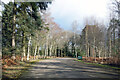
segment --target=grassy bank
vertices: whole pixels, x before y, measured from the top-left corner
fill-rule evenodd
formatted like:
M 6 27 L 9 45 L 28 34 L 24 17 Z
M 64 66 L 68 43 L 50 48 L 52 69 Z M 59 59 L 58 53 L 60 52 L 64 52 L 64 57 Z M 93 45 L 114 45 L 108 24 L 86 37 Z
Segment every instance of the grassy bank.
M 103 67 L 106 68 L 110 68 L 118 70 L 120 70 L 120 68 L 119 67 L 115 67 L 105 64 L 92 63 L 83 61 L 84 60 L 77 60 L 77 59 L 75 60 L 86 64 L 91 64 L 97 66 Z
M 21 75 L 22 74 L 28 70 L 30 67 L 31 69 L 31 65 L 41 60 L 42 60 L 44 59 L 39 59 L 37 60 L 32 60 L 23 62 L 19 61 L 19 63 L 18 61 L 19 65 L 13 65 L 6 67 L 5 66 L 2 70 L 2 78 L 5 79 L 5 78 L 16 79 L 20 77 Z

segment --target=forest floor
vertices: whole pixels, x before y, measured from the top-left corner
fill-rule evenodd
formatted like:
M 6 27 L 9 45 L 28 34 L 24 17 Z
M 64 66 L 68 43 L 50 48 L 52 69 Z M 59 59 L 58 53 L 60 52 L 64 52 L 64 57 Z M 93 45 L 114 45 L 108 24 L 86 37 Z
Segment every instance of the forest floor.
M 19 79 L 23 79 L 30 78 L 28 79 L 41 78 L 119 78 L 120 74 L 120 71 L 119 71 L 115 69 L 110 68 L 106 68 L 99 66 L 91 64 L 87 64 L 83 62 L 77 61 L 76 62 L 75 58 L 54 58 L 50 59 L 44 60 L 39 61 L 34 64 L 31 65 L 31 69 L 30 67 L 25 73 L 23 73 Z
M 2 78 L 3 80 L 6 80 L 6 79 L 17 79 L 22 74 L 27 71 L 28 69 L 31 68 L 30 66 L 32 65 L 35 63 L 41 60 L 44 60 L 44 59 L 37 59 L 37 60 L 24 61 L 22 62 L 22 61 L 15 61 L 11 59 L 6 59 L 6 61 L 5 60 L 3 61 L 4 62 L 2 66 Z M 7 63 L 6 63 L 7 62 Z

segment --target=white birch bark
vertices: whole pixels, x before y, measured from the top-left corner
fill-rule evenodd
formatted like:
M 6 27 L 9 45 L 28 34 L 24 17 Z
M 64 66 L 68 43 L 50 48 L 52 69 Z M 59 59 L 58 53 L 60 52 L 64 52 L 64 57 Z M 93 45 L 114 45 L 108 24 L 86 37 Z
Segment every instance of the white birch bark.
M 31 36 L 30 37 L 30 38 L 28 42 L 28 51 L 27 56 L 27 60 L 29 60 L 30 53 L 28 52 L 30 52 L 30 48 Z
M 37 44 L 35 48 L 34 59 L 36 59 L 36 55 L 37 49 Z

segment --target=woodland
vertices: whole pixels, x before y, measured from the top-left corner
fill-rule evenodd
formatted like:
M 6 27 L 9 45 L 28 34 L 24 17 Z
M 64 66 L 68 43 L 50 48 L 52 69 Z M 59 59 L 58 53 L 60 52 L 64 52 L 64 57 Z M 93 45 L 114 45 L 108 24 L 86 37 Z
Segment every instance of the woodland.
M 77 58 L 78 56 L 82 56 L 82 60 L 88 62 L 95 63 L 112 65 L 120 67 L 120 1 L 114 0 L 112 4 L 111 10 L 111 14 L 109 18 L 109 22 L 106 26 L 103 22 L 99 22 L 99 19 L 97 19 L 93 16 L 85 19 L 85 25 L 81 32 L 77 30 L 78 26 L 79 28 L 78 21 L 73 21 L 73 23 L 71 23 L 72 31 L 62 29 L 54 20 L 55 19 L 51 17 L 51 13 L 47 11 L 48 5 L 52 5 L 52 2 L 10 2 L 6 4 L 2 2 L 1 5 L 4 8 L 1 12 L 2 15 L 0 17 L 1 25 L 0 33 L 1 41 L 0 39 L 1 50 L 0 48 L 2 59 L 2 64 L 3 74 L 8 77 L 10 77 L 9 76 L 6 71 L 6 67 L 7 68 L 14 65 L 15 66 L 21 65 L 22 62 L 26 62 L 24 64 L 29 61 L 34 60 L 50 58 L 61 57 L 70 57 Z

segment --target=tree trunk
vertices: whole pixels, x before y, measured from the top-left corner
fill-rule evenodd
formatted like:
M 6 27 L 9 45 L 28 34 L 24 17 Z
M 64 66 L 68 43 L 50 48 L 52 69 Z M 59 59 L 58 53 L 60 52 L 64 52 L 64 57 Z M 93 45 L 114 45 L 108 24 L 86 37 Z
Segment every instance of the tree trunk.
M 77 57 L 77 50 L 76 52 L 76 59 Z
M 50 58 L 52 55 L 52 45 L 50 45 Z
M 105 60 L 107 58 L 106 53 L 106 49 L 105 52 Z
M 27 60 L 29 60 L 30 52 L 29 54 L 30 50 L 30 47 L 31 35 L 30 38 L 28 42 L 28 51 L 27 56 Z
M 14 5 L 13 12 L 14 12 L 13 17 L 13 23 L 12 36 L 12 59 L 15 59 L 15 34 L 16 22 L 16 3 L 14 1 Z
M 101 58 L 101 54 L 102 50 L 100 46 L 100 50 L 98 50 L 99 58 Z
M 39 50 L 40 46 L 38 46 L 38 58 L 36 59 L 40 58 L 40 54 Z
M 95 45 L 95 35 L 94 38 L 94 51 L 95 63 L 96 61 L 96 56 Z
M 111 57 L 111 32 L 109 35 L 109 57 Z
M 21 62 L 22 61 L 24 60 L 26 55 L 25 54 L 25 46 L 23 46 L 23 50 Z
M 87 46 L 87 52 L 89 58 L 89 42 Z
M 99 57 L 100 59 L 101 56 L 101 51 L 100 50 L 98 51 Z
M 23 61 L 26 55 L 25 54 L 25 34 L 23 30 L 23 41 L 22 39 L 23 43 L 22 41 L 23 46 L 22 50 L 23 49 L 22 55 L 20 56 L 22 56 L 21 61 Z
M 116 41 L 115 36 L 115 27 L 113 30 L 113 43 L 115 51 L 114 49 L 114 55 L 116 55 L 116 48 L 115 39 Z
M 85 32 L 85 36 L 86 46 L 85 44 L 86 50 L 86 56 L 87 58 L 88 46 L 88 26 L 86 26 Z
M 118 50 L 117 48 L 119 56 L 120 59 L 120 24 L 118 30 L 119 31 L 118 34 Z M 119 14 L 119 18 L 120 20 L 120 16 Z
M 35 48 L 34 59 L 37 59 L 35 58 L 36 56 L 37 48 L 37 44 Z
M 54 55 L 57 56 L 57 54 L 56 50 L 57 50 L 55 46 L 54 51 L 55 52 Z
M 45 51 L 44 58 L 46 58 L 47 54 L 47 45 L 46 43 Z

